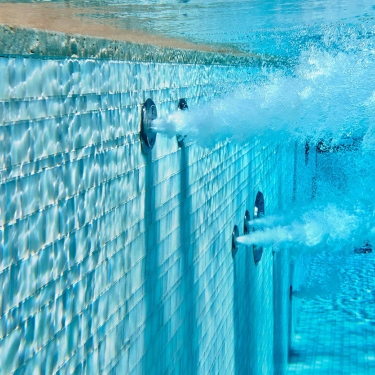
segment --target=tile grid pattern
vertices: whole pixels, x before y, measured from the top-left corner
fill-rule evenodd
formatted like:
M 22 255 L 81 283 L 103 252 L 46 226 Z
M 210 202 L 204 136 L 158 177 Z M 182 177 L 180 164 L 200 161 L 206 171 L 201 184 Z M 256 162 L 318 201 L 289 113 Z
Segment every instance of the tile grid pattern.
M 179 150 L 176 140 L 160 136 L 150 159 L 141 154 L 139 137 L 140 105 L 150 96 L 156 102 L 160 117 L 174 110 L 180 97 L 185 97 L 193 105 L 208 100 L 225 89 L 221 83 L 224 77 L 234 83 L 252 75 L 248 68 L 186 64 L 138 63 L 99 60 L 8 58 L 2 57 L 0 64 L 0 116 L 0 205 L 0 282 L 2 286 L 0 309 L 0 357 L 2 373 L 28 374 L 36 370 L 48 374 L 83 373 L 176 374 L 180 373 L 231 374 L 249 366 L 240 343 L 245 335 L 251 336 L 250 357 L 255 353 L 251 364 L 258 373 L 271 373 L 273 345 L 272 335 L 260 343 L 259 338 L 272 331 L 272 254 L 268 250 L 259 266 L 253 265 L 251 252 L 243 248 L 238 258 L 233 261 L 230 250 L 232 225 L 242 222 L 244 210 L 252 207 L 258 188 L 264 192 L 269 213 L 285 204 L 290 197 L 293 157 L 287 145 L 264 145 L 257 142 L 245 146 L 223 143 L 208 151 L 194 144 Z M 241 330 L 247 321 L 237 322 L 239 316 L 248 319 L 248 306 L 255 318 L 257 334 Z M 246 298 L 248 304 L 232 302 L 241 296 Z M 239 277 L 234 281 L 233 262 Z
M 375 318 L 373 306 L 374 274 L 374 254 L 355 254 L 352 249 L 347 250 L 343 249 L 341 253 L 322 253 L 312 258 L 312 265 L 308 281 L 307 296 L 302 299 L 302 306 L 292 344 L 292 355 L 287 374 L 325 374 L 336 374 L 349 375 L 354 374 L 369 375 L 375 373 L 375 331 L 374 324 Z

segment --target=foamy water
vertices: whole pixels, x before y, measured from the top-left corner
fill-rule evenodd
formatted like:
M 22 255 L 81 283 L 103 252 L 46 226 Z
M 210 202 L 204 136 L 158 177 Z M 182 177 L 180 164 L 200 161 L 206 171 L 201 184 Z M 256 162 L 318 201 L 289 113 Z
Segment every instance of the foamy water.
M 364 136 L 364 147 L 372 149 L 374 145 L 375 103 L 375 87 L 368 83 L 374 79 L 375 61 L 372 57 L 372 51 L 362 51 L 362 53 L 329 52 L 312 48 L 302 53 L 292 75 L 277 71 L 268 74 L 267 79 L 252 86 L 237 87 L 226 96 L 215 100 L 203 107 L 193 108 L 189 111 L 178 111 L 154 121 L 153 125 L 156 131 L 172 136 L 178 133 L 188 134 L 188 139 L 205 144 L 210 144 L 227 139 L 244 143 L 254 137 L 292 137 L 302 140 L 309 139 L 316 143 L 320 138 L 331 137 L 337 142 L 343 137 L 355 135 Z
M 192 108 L 188 111 L 179 111 L 153 121 L 155 131 L 172 136 L 176 134 L 187 134 L 187 140 L 198 142 L 205 146 L 211 146 L 217 142 L 228 140 L 244 144 L 255 137 L 262 141 L 276 140 L 280 141 L 294 139 L 302 145 L 308 141 L 316 159 L 318 173 L 315 177 L 316 192 L 314 201 L 308 204 L 295 203 L 294 212 L 280 213 L 274 218 L 265 218 L 250 224 L 264 229 L 238 239 L 239 243 L 246 244 L 278 245 L 284 243 L 293 243 L 308 247 L 327 246 L 334 248 L 348 245 L 355 246 L 373 238 L 375 222 L 373 198 L 375 179 L 373 175 L 375 143 L 375 76 L 375 43 L 374 28 L 362 26 L 348 28 L 332 27 L 321 29 L 324 34 L 318 46 L 314 43 L 308 48 L 301 51 L 292 70 L 286 70 L 264 68 L 262 78 L 252 85 L 232 88 L 227 96 L 214 100 L 204 106 Z M 328 152 L 315 155 L 315 147 L 322 139 L 331 147 Z M 356 148 L 333 153 L 335 145 L 351 145 L 356 142 Z

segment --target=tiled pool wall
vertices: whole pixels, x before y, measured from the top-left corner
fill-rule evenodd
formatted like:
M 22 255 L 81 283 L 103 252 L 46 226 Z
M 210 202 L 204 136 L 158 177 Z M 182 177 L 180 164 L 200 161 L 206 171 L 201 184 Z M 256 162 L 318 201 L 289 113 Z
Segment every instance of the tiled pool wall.
M 304 208 L 314 201 L 317 188 L 317 155 L 316 148 L 312 146 L 310 142 L 303 145 L 296 145 L 295 154 L 295 166 L 294 197 L 291 208 L 296 209 L 297 207 L 301 214 Z M 301 252 L 299 247 L 294 245 L 289 249 L 290 255 L 290 281 L 291 291 L 299 291 L 303 289 L 309 277 L 310 269 L 314 254 L 306 252 Z M 291 339 L 295 336 L 303 301 L 301 298 L 295 298 L 291 298 L 291 309 L 289 331 L 289 349 L 290 351 Z
M 22 42 L 22 56 L 8 49 L 17 48 L 10 43 L 0 58 L 0 228 L 0 374 L 211 374 L 282 374 L 287 364 L 290 311 L 289 289 L 291 276 L 288 250 L 273 254 L 271 247 L 265 249 L 261 261 L 255 265 L 251 248 L 241 247 L 233 259 L 231 250 L 233 225 L 237 224 L 242 232 L 245 209 L 252 212 L 257 191 L 264 193 L 266 215 L 292 204 L 296 183 L 296 156 L 294 143 L 252 142 L 243 146 L 224 142 L 210 149 L 189 143 L 180 149 L 176 139 L 159 135 L 151 155 L 143 155 L 139 136 L 141 107 L 146 98 L 153 98 L 160 117 L 177 109 L 178 98 L 186 98 L 190 107 L 209 101 L 226 88 L 229 80 L 239 83 L 254 79 L 257 69 L 237 64 L 207 64 L 204 59 L 152 62 L 154 55 L 145 53 L 138 58 L 89 58 L 72 55 L 43 58 L 27 53 L 28 43 Z M 42 39 L 53 48 L 64 35 L 54 34 Z M 20 30 L 28 37 L 40 32 Z

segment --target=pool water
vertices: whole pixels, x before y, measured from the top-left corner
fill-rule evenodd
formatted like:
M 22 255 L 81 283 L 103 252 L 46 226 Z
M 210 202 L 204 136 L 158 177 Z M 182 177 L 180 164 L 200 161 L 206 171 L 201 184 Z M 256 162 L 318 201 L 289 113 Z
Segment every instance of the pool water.
M 219 49 L 224 48 L 233 53 L 255 53 L 279 64 L 263 64 L 254 81 L 230 84 L 213 101 L 184 112 L 163 110 L 154 125 L 158 132 L 170 137 L 185 134 L 187 142 L 195 142 L 206 149 L 229 140 L 235 145 L 247 145 L 250 140 L 287 143 L 291 141 L 310 147 L 305 166 L 307 193 L 294 201 L 293 206 L 277 213 L 278 220 L 265 219 L 263 225 L 268 228 L 241 239 L 242 243 L 274 246 L 275 251 L 283 252 L 287 246 L 295 260 L 301 252 L 312 261 L 307 284 L 292 292 L 292 303 L 300 301 L 302 308 L 292 341 L 288 374 L 371 374 L 375 372 L 375 298 L 374 253 L 358 254 L 354 250 L 367 242 L 375 246 L 374 159 L 375 137 L 375 1 L 261 1 L 145 1 L 58 1 L 48 2 L 50 9 L 62 9 L 63 18 L 74 13 L 75 21 L 95 25 L 110 25 L 115 32 L 137 31 L 148 37 L 155 35 L 171 40 Z M 27 11 L 45 6 L 44 2 L 30 1 L 22 7 Z M 14 10 L 18 1 L 0 1 L 0 9 Z M 13 21 L 22 25 L 22 17 L 13 16 Z M 32 19 L 27 26 L 38 27 L 38 23 Z M 93 76 L 88 69 L 87 80 L 91 82 Z M 318 144 L 328 146 L 319 149 Z M 135 135 L 138 124 L 134 123 Z
M 324 252 L 314 257 L 308 283 L 305 290 L 301 294 L 297 292 L 293 298 L 302 298 L 302 307 L 292 347 L 287 374 L 373 374 L 375 370 L 375 315 L 374 311 L 375 295 L 375 282 L 374 278 L 375 266 L 375 259 L 374 254 L 356 254 L 350 249 L 339 254 L 335 253 Z
M 296 254 L 304 251 L 312 257 L 312 265 L 307 286 L 293 292 L 293 300 L 302 300 L 301 312 L 292 341 L 288 374 L 375 374 L 375 300 L 374 253 L 360 254 L 354 250 L 366 243 L 375 244 L 374 229 L 375 220 L 374 189 L 374 165 L 375 135 L 373 58 L 375 51 L 374 2 L 345 2 L 319 1 L 315 2 L 269 2 L 255 3 L 236 2 L 213 12 L 214 24 L 225 25 L 221 33 L 211 25 L 209 31 L 203 30 L 202 37 L 209 34 L 212 39 L 233 43 L 242 50 L 287 57 L 292 61 L 290 68 L 265 73 L 265 80 L 246 90 L 237 89 L 234 98 L 224 98 L 223 102 L 212 104 L 212 111 L 217 115 L 208 120 L 201 111 L 194 120 L 186 117 L 186 134 L 193 128 L 201 141 L 219 129 L 215 136 L 219 139 L 229 138 L 236 141 L 236 131 L 240 132 L 242 139 L 260 137 L 286 139 L 291 136 L 300 142 L 306 141 L 312 149 L 306 163 L 315 166 L 312 200 L 296 202 L 291 212 L 283 212 L 283 218 L 269 224 L 269 229 L 239 238 L 240 243 L 272 245 L 282 252 L 285 243 L 294 245 Z M 235 31 L 224 20 L 239 19 L 241 24 Z M 325 149 L 315 148 L 322 140 L 328 145 Z M 173 117 L 163 127 L 173 127 Z M 199 128 L 204 130 L 197 133 L 194 124 Z
M 95 32 L 93 28 L 84 29 L 88 24 L 117 29 L 119 36 L 125 31 L 139 31 L 149 35 L 149 42 L 152 42 L 152 36 L 161 36 L 198 44 L 216 46 L 227 46 L 240 51 L 288 57 L 299 55 L 301 50 L 312 44 L 320 43 L 325 37 L 325 32 L 331 28 L 346 31 L 351 28 L 362 27 L 369 31 L 374 23 L 375 10 L 373 1 L 360 0 L 354 2 L 349 0 L 337 1 L 333 0 L 299 1 L 254 0 L 252 1 L 236 0 L 225 2 L 214 0 L 201 1 L 197 0 L 131 1 L 106 0 L 84 1 L 74 0 L 30 1 L 0 0 L 0 21 L 6 23 L 5 17 L 21 25 L 30 22 L 29 26 L 34 23 L 34 27 L 38 27 L 38 17 L 44 9 L 48 9 L 55 19 L 48 28 L 58 27 L 59 18 L 78 31 L 80 26 L 86 33 Z M 100 32 L 105 33 L 105 28 L 100 28 Z M 74 17 L 74 25 L 69 21 Z M 48 18 L 48 10 L 44 17 Z M 206 22 L 201 22 L 202 17 Z M 57 12 L 51 12 L 55 8 Z

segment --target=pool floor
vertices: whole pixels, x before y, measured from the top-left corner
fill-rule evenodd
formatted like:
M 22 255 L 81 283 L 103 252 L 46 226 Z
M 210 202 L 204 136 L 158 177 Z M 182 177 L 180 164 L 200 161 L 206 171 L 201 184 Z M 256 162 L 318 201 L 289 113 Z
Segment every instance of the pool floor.
M 351 249 L 339 255 L 335 253 L 318 255 L 313 260 L 307 289 L 296 293 L 295 298 L 302 298 L 302 308 L 297 324 L 296 332 L 292 341 L 292 349 L 287 374 L 348 374 L 352 375 L 375 374 L 375 269 L 374 254 L 355 254 Z

